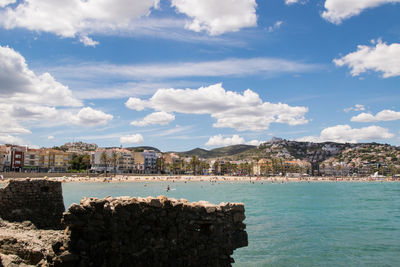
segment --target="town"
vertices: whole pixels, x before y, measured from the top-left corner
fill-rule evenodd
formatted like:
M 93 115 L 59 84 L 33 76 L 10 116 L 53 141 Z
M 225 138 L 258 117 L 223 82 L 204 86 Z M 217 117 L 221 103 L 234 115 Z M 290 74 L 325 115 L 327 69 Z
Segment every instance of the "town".
M 373 175 L 381 177 L 388 177 L 399 178 L 400 170 L 400 147 L 371 143 L 360 144 L 316 143 L 290 141 L 274 137 L 270 141 L 263 143 L 258 146 L 238 145 L 214 149 L 210 151 L 198 148 L 187 152 L 162 152 L 152 147 L 142 147 L 124 148 L 120 147 L 100 148 L 95 144 L 89 144 L 81 142 L 70 142 L 59 147 L 47 148 L 30 148 L 25 146 L 7 145 L 0 145 L 0 172 L 27 172 L 56 173 L 139 174 L 196 175 L 266 176 L 288 176 L 298 178 L 313 176 L 367 177 Z

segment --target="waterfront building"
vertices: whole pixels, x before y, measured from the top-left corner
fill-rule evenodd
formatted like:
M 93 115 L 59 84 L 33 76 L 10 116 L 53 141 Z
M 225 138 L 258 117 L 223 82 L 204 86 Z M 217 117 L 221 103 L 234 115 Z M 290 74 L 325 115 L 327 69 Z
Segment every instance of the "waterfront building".
M 24 164 L 23 169 L 26 171 L 39 171 L 40 157 L 40 149 L 34 149 L 26 148 L 25 154 L 24 157 Z
M 8 151 L 10 164 L 8 170 L 10 171 L 14 171 L 21 172 L 23 168 L 24 162 L 24 153 L 26 148 L 21 146 L 17 146 L 11 145 L 13 146 L 9 146 L 9 153 Z
M 138 167 L 135 161 L 137 157 L 139 160 L 139 154 L 135 154 L 143 152 L 132 152 L 129 150 L 121 148 L 112 148 L 110 149 L 98 149 L 91 154 L 91 171 L 99 173 L 101 172 L 124 173 L 130 173 L 139 172 L 140 166 Z
M 0 171 L 5 171 L 10 165 L 10 159 L 9 150 L 6 145 L 0 145 Z
M 147 173 L 157 173 L 157 159 L 160 158 L 161 158 L 162 154 L 153 150 L 144 150 L 142 153 L 144 160 L 144 172 Z

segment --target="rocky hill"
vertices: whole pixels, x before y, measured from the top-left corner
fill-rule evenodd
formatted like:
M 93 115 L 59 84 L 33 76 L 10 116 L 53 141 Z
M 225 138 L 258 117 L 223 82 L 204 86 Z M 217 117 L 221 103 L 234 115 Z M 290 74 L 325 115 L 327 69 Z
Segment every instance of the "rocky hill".
M 257 146 L 245 145 L 233 145 L 231 146 L 217 148 L 210 150 L 209 150 L 198 148 L 185 152 L 181 152 L 177 153 L 178 155 L 183 156 L 196 156 L 202 158 L 211 158 L 224 157 L 228 157 L 242 153 L 244 153 L 251 150 L 257 150 Z
M 203 158 L 223 158 L 233 160 L 254 160 L 262 158 L 280 158 L 288 160 L 300 159 L 312 163 L 318 164 L 327 160 L 347 163 L 354 162 L 384 162 L 388 164 L 400 164 L 400 147 L 392 146 L 387 144 L 369 143 L 340 143 L 330 142 L 318 143 L 293 141 L 277 138 L 272 138 L 271 140 L 258 146 L 240 145 L 230 146 L 208 150 L 197 148 L 190 151 L 177 153 L 182 156 L 197 156 Z

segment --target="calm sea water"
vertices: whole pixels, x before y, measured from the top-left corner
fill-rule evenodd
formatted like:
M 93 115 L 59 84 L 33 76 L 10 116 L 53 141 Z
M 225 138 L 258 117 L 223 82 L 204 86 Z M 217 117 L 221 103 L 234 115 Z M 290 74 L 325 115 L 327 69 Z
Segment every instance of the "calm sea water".
M 79 202 L 82 196 L 104 197 L 109 196 L 149 196 L 167 195 L 168 197 L 185 198 L 191 201 L 207 200 L 214 203 L 225 202 L 241 202 L 245 203 L 247 231 L 249 236 L 249 247 L 238 249 L 234 252 L 235 266 L 400 266 L 400 183 L 287 183 L 283 184 L 263 183 L 228 183 L 212 184 L 208 182 L 175 183 L 153 182 L 151 183 L 115 183 L 111 184 L 99 183 L 71 183 L 63 184 L 64 196 L 66 207 Z M 169 183 L 172 189 L 167 193 L 166 188 Z

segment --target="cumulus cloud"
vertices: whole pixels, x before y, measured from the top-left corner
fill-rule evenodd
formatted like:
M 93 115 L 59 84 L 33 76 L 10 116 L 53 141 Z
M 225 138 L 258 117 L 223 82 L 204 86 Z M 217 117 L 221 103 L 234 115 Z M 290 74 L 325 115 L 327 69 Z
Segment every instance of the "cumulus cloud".
M 10 135 L 0 134 L 0 144 L 8 144 L 19 145 L 23 145 L 25 142 L 21 138 L 14 136 Z
M 176 11 L 184 14 L 192 19 L 186 23 L 186 28 L 198 32 L 205 31 L 212 35 L 219 35 L 228 32 L 235 32 L 246 27 L 253 27 L 257 25 L 257 20 L 256 9 L 257 5 L 255 0 L 220 0 L 216 1 L 212 0 L 171 0 L 171 5 L 176 8 Z
M 391 3 L 399 3 L 400 0 L 326 0 L 324 6 L 326 10 L 322 13 L 322 17 L 332 23 L 337 24 L 341 24 L 343 20 L 345 20 L 349 18 L 360 14 L 364 10 L 369 8 L 373 8 L 384 4 Z
M 225 137 L 225 138 L 221 135 L 217 135 L 209 138 L 209 139 L 205 145 L 208 146 L 227 146 L 240 144 L 244 144 L 245 142 L 244 138 L 241 137 L 237 135 L 233 135 L 232 137 Z
M 46 138 L 49 140 L 53 140 L 55 137 L 51 135 Z
M 321 131 L 320 136 L 308 136 L 297 139 L 299 141 L 316 142 L 327 142 L 327 141 L 343 143 L 357 143 L 358 141 L 382 139 L 386 139 L 393 138 L 394 134 L 390 133 L 388 129 L 377 126 L 371 126 L 357 129 L 352 127 L 348 125 L 336 125 L 338 126 L 328 127 Z
M 105 32 L 112 30 L 123 29 L 129 28 L 133 22 L 139 18 L 147 15 L 151 12 L 152 8 L 157 8 L 160 0 L 143 0 L 139 1 L 123 0 L 82 1 L 80 0 L 58 1 L 50 0 L 22 0 L 14 7 L 9 6 L 0 13 L 0 22 L 4 28 L 8 29 L 17 28 L 24 28 L 35 31 L 40 31 L 49 32 L 64 37 L 74 37 L 77 35 L 87 36 L 88 33 Z M 81 41 L 85 43 L 91 40 L 83 38 Z M 5 3 L 13 2 L 9 0 Z
M 132 135 L 128 135 L 120 137 L 120 143 L 125 144 L 134 144 L 143 143 L 144 140 L 142 135 L 140 134 L 136 134 Z
M 3 135 L 8 137 L 14 134 L 30 134 L 31 132 L 27 127 L 22 125 L 48 126 L 66 124 L 71 124 L 88 126 L 103 125 L 112 119 L 111 115 L 89 108 L 75 109 L 82 106 L 82 102 L 74 97 L 71 90 L 66 86 L 58 82 L 48 73 L 37 75 L 29 68 L 23 56 L 11 48 L 0 46 L 0 111 L 0 133 L 8 135 Z M 58 109 L 58 107 L 69 107 L 62 109 Z
M 400 120 L 400 112 L 395 111 L 391 110 L 382 110 L 375 115 L 368 113 L 362 113 L 358 115 L 351 118 L 351 121 L 356 122 L 372 122 L 389 121 Z
M 3 113 L 3 117 L 1 114 L 0 117 L 0 134 L 29 134 L 32 132 L 21 125 L 11 117 L 7 116 L 7 114 Z
M 162 111 L 160 112 L 155 112 L 148 115 L 141 120 L 136 121 L 132 121 L 131 124 L 132 125 L 141 127 L 151 125 L 166 125 L 170 123 L 171 121 L 175 120 L 175 115 Z
M 346 108 L 345 107 L 344 112 L 348 113 L 346 112 L 355 111 L 363 111 L 365 110 L 365 106 L 360 104 L 355 104 L 355 106 L 353 107 Z
M 2 96 L 0 102 L 6 103 L 13 102 L 18 103 L 37 104 L 51 106 L 79 106 L 83 104 L 80 101 L 74 98 L 69 88 L 56 81 L 49 73 L 45 73 L 38 76 L 31 70 L 28 67 L 23 56 L 11 48 L 0 46 L 0 92 Z
M 284 21 L 276 21 L 274 24 L 274 25 L 268 27 L 268 31 L 271 32 L 275 32 L 273 31 L 277 30 L 282 26 L 283 22 Z
M 127 107 L 134 110 L 142 110 L 142 108 L 149 108 L 160 111 L 169 112 L 177 112 L 187 114 L 210 114 L 216 121 L 213 126 L 219 128 L 232 128 L 241 131 L 263 131 L 269 128 L 270 123 L 282 123 L 292 125 L 306 124 L 309 121 L 304 117 L 308 111 L 308 107 L 294 106 L 290 106 L 286 104 L 265 102 L 260 98 L 258 94 L 249 89 L 242 93 L 228 91 L 223 88 L 221 83 L 197 89 L 159 89 L 149 100 L 143 100 L 136 98 L 130 98 L 126 103 Z
M 75 115 L 70 116 L 69 121 L 74 124 L 76 125 L 91 126 L 100 126 L 105 125 L 110 121 L 113 119 L 113 115 L 104 113 L 103 111 L 93 109 L 90 107 L 85 107 L 87 108 L 83 108 Z
M 288 5 L 294 4 L 299 2 L 301 0 L 285 0 L 285 4 Z
M 396 76 L 400 75 L 400 43 L 394 43 L 389 45 L 379 40 L 378 41 L 372 40 L 373 46 L 359 45 L 356 51 L 340 58 L 332 60 L 336 65 L 341 67 L 347 65 L 351 70 L 352 76 L 357 76 L 369 70 L 383 73 L 383 78 L 387 78 Z
M 90 46 L 94 47 L 100 43 L 97 41 L 95 41 L 91 38 L 87 36 L 81 36 L 79 40 L 86 46 Z
M 239 136 L 240 135 L 234 135 L 231 137 L 225 137 L 220 134 L 215 136 L 210 137 L 206 144 L 205 145 L 209 147 L 222 146 L 226 146 L 242 144 L 254 145 L 255 146 L 260 144 L 261 142 L 257 140 L 253 140 L 246 142 L 244 138 Z

